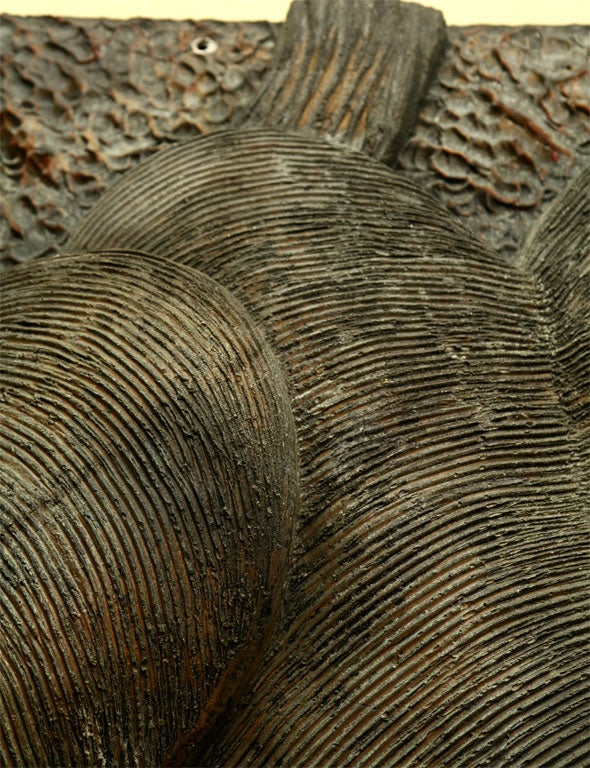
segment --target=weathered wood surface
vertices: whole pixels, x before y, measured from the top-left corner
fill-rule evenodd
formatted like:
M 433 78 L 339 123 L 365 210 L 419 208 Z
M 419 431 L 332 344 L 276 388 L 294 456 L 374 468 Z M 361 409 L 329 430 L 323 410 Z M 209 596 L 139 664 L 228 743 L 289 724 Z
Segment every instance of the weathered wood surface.
M 231 122 L 238 127 L 267 126 L 336 141 L 390 164 L 397 161 L 400 152 L 415 124 L 419 106 L 434 74 L 438 69 L 447 43 L 446 28 L 441 12 L 412 3 L 394 3 L 384 0 L 359 3 L 351 0 L 328 4 L 309 1 L 292 3 L 282 30 L 271 69 L 256 96 Z
M 3 16 L 0 25 L 2 60 L 2 187 L 5 195 L 0 223 L 3 266 L 57 252 L 76 223 L 115 178 L 164 145 L 224 126 L 237 106 L 250 100 L 271 60 L 274 41 L 273 25 L 206 22 L 71 20 L 51 18 L 29 19 Z M 194 43 L 206 38 L 214 40 L 218 47 L 212 54 L 202 55 Z
M 280 612 L 298 502 L 298 457 L 290 403 L 279 364 L 247 314 L 229 293 L 203 275 L 154 257 L 120 253 L 44 260 L 33 269 L 12 269 L 3 280 L 1 443 L 11 448 L 3 458 L 0 495 L 0 528 L 2 532 L 2 582 L 0 593 L 0 753 L 3 766 L 157 765 L 184 732 L 208 731 L 217 714 L 248 685 Z
M 449 56 L 423 106 L 416 129 L 401 158 L 401 168 L 452 211 L 460 215 L 476 234 L 509 259 L 513 259 L 534 222 L 564 186 L 590 159 L 590 26 L 556 28 L 497 28 L 475 27 L 451 30 Z
M 238 109 L 251 101 L 272 61 L 278 25 L 245 23 L 31 19 L 3 16 L 0 26 L 2 58 L 2 214 L 0 218 L 0 257 L 2 266 L 57 252 L 81 217 L 113 180 L 148 155 L 173 142 L 227 125 Z M 512 259 L 531 226 L 590 151 L 590 32 L 588 27 L 501 29 L 475 27 L 450 29 L 448 54 L 423 106 L 414 133 L 401 158 L 400 169 L 430 191 L 499 252 Z M 193 43 L 204 38 L 212 40 L 214 51 L 203 55 Z
M 197 764 L 302 766 L 578 764 L 585 750 L 583 731 L 588 710 L 587 671 L 588 506 L 584 499 L 585 463 L 572 422 L 579 398 L 587 406 L 577 419 L 588 443 L 587 382 L 581 362 L 566 385 L 555 359 L 552 318 L 545 316 L 545 293 L 526 272 L 509 267 L 418 188 L 365 156 L 271 130 L 224 132 L 164 151 L 112 188 L 72 237 L 71 248 L 146 248 L 204 271 L 227 286 L 246 306 L 280 355 L 292 394 L 301 452 L 302 521 L 288 614 L 248 704 L 228 723 L 210 753 L 197 752 Z M 558 253 L 566 266 L 569 256 L 586 259 L 590 236 L 583 204 L 568 214 L 566 227 L 578 236 Z M 580 319 L 590 315 L 590 298 L 574 275 L 570 304 L 576 297 Z M 564 359 L 583 361 L 589 339 L 574 333 Z M 559 293 L 559 261 L 545 289 Z M 185 752 L 174 754 L 169 764 L 185 764 Z M 565 214 L 560 204 L 547 223 Z M 589 173 L 576 186 L 585 191 Z
M 116 614 L 128 617 L 136 642 L 123 659 L 99 646 L 111 665 L 101 677 L 83 654 L 71 656 L 83 671 L 55 700 L 47 691 L 68 679 L 43 656 L 34 660 L 35 637 L 60 632 L 53 613 L 26 610 L 49 585 L 76 581 L 91 606 L 97 595 L 85 578 L 85 559 L 16 557 L 6 589 L 8 638 L 18 637 L 22 663 L 7 661 L 0 695 L 12 697 L 22 738 L 7 730 L 11 763 L 26 764 L 20 746 L 74 760 L 90 747 L 109 764 L 341 766 L 583 765 L 588 714 L 588 416 L 587 359 L 588 170 L 583 171 L 541 220 L 511 265 L 407 176 L 424 173 L 425 156 L 451 198 L 458 178 L 492 207 L 480 221 L 497 221 L 488 187 L 478 187 L 478 172 L 503 194 L 522 194 L 527 185 L 501 186 L 489 156 L 499 151 L 502 179 L 521 179 L 518 164 L 556 186 L 576 171 L 585 101 L 574 92 L 585 76 L 581 66 L 563 75 L 559 91 L 572 107 L 563 113 L 535 90 L 533 100 L 554 115 L 549 133 L 530 103 L 512 104 L 513 93 L 495 88 L 509 72 L 513 84 L 533 83 L 525 59 L 507 60 L 503 46 L 513 34 L 486 31 L 496 69 L 460 49 L 464 67 L 447 58 L 419 119 L 426 139 L 411 139 L 397 173 L 365 153 L 397 153 L 399 141 L 363 141 L 364 154 L 343 145 L 379 134 L 382 112 L 368 101 L 352 99 L 350 125 L 366 123 L 361 133 L 334 132 L 330 120 L 306 121 L 317 105 L 314 76 L 293 106 L 297 133 L 266 126 L 226 130 L 165 148 L 124 176 L 73 229 L 63 256 L 24 265 L 7 274 L 17 322 L 10 315 L 8 416 L 36 437 L 13 435 L 16 482 L 24 483 L 34 461 L 45 469 L 36 477 L 72 484 L 62 502 L 68 535 L 98 519 L 121 520 L 112 498 L 129 473 L 138 498 L 146 485 L 122 455 L 118 409 L 129 431 L 137 422 L 137 398 L 118 372 L 142 382 L 156 368 L 173 409 L 164 440 L 152 444 L 154 429 L 139 429 L 138 460 L 154 449 L 162 459 L 148 485 L 199 488 L 200 468 L 215 458 L 217 473 L 210 472 L 211 504 L 196 505 L 195 540 L 210 519 L 226 530 L 231 551 L 195 565 L 181 592 L 212 595 L 210 613 L 194 611 L 190 631 L 212 652 L 202 663 L 192 657 L 169 681 L 163 670 L 180 642 L 175 629 L 192 617 L 155 611 L 156 628 L 133 621 L 140 600 L 121 591 L 96 619 L 103 635 Z M 15 552 L 44 552 L 48 535 L 38 523 L 46 512 L 51 542 L 63 547 L 49 497 L 22 518 L 17 497 L 7 527 Z M 75 494 L 94 483 L 91 460 L 61 480 L 46 448 L 54 441 L 80 455 L 97 450 L 100 481 L 115 489 L 76 506 Z M 173 574 L 187 566 L 181 541 L 173 553 L 152 550 L 154 607 Z M 47 398 L 59 408 L 70 390 L 80 403 L 93 396 L 95 380 L 101 396 L 69 423 L 38 420 Z M 281 65 L 269 69 L 253 113 L 267 123 L 286 79 Z M 113 528 L 109 541 L 127 585 L 143 571 L 144 557 L 128 558 L 125 537 Z M 195 511 L 172 492 L 148 504 L 148 516 L 180 519 Z M 463 84 L 464 111 L 453 99 L 450 123 L 436 113 L 439 87 L 452 91 L 448 66 Z M 454 136 L 481 111 L 480 97 L 491 107 L 487 139 L 478 123 L 459 150 Z M 138 688 L 125 665 L 144 641 L 153 650 Z M 411 92 L 409 82 L 426 88 L 430 63 L 423 78 L 403 77 L 397 94 L 412 110 L 423 94 Z M 110 443 L 78 437 L 85 423 L 99 424 L 110 424 Z M 383 0 L 368 0 L 337 19 L 370 19 Z M 112 339 L 113 365 L 85 341 L 94 334 Z M 404 110 L 392 99 L 390 136 L 404 135 Z M 83 298 L 88 280 L 98 283 L 99 323 Z M 178 401 L 184 359 L 197 390 Z M 360 50 L 355 39 L 335 32 L 342 57 Z M 201 37 L 190 49 L 215 57 L 215 40 Z M 62 620 L 77 628 L 81 611 L 66 602 Z M 149 523 L 132 527 L 141 547 L 153 537 Z M 262 368 L 243 350 L 244 338 L 262 350 Z M 224 498 L 233 494 L 244 515 L 225 515 Z M 157 397 L 145 412 L 159 424 L 165 409 Z M 155 716 L 147 721 L 136 703 L 144 692 Z M 203 313 L 203 289 L 216 296 L 213 315 Z M 87 548 L 89 562 L 105 568 L 110 558 Z M 301 479 L 301 515 L 295 528 L 297 468 Z M 529 211 L 541 211 L 543 199 L 524 195 Z M 579 47 L 587 31 L 569 30 L 569 43 Z M 328 89 L 339 98 L 348 86 L 335 81 Z M 572 151 L 558 151 L 571 126 Z M 101 415 L 107 391 L 118 405 Z M 96 375 L 88 381 L 75 373 L 89 365 Z M 216 355 L 232 357 L 216 375 Z M 522 152 L 520 128 L 535 152 Z M 412 172 L 403 166 L 408 157 L 420 158 Z M 194 451 L 193 473 L 182 459 Z M 55 741 L 37 738 L 54 727 Z M 81 621 L 81 648 L 90 632 Z M 195 423 L 183 428 L 185 407 Z M 317 0 L 336 9 L 342 0 Z M 19 389 L 19 379 L 41 383 Z M 300 454 L 295 462 L 293 422 Z M 15 632 L 25 618 L 31 631 Z M 495 142 L 499 127 L 510 139 Z

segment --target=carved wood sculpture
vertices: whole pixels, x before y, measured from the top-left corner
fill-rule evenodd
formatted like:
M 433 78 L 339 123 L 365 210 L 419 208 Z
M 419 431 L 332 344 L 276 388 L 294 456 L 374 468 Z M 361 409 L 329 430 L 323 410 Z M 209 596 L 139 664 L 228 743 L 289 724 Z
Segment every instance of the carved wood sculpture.
M 266 77 L 281 25 L 258 22 L 239 22 L 39 18 L 0 15 L 0 135 L 2 143 L 0 183 L 0 268 L 59 252 L 76 225 L 109 185 L 141 160 L 178 141 L 227 126 L 239 108 L 250 102 Z M 532 225 L 590 154 L 590 26 L 544 27 L 479 27 L 448 27 L 448 47 L 425 97 L 408 143 L 392 167 L 430 192 L 499 253 L 512 262 Z
M 201 274 L 154 257 L 120 252 L 44 260 L 31 269 L 16 269 L 7 274 L 3 307 L 3 441 L 12 448 L 5 460 L 2 486 L 3 574 L 0 615 L 3 654 L 0 675 L 3 765 L 154 765 L 186 729 L 206 724 L 239 691 L 264 650 L 281 604 L 298 498 L 298 462 L 291 410 L 283 377 L 273 354 L 243 309 L 225 290 Z
M 13 477 L 23 488 L 9 512 L 10 571 L 7 641 L 14 644 L 0 689 L 20 718 L 3 736 L 7 762 L 197 765 L 373 766 L 582 765 L 588 712 L 587 665 L 590 294 L 590 170 L 583 170 L 532 232 L 515 265 L 510 266 L 418 187 L 377 161 L 396 158 L 444 46 L 444 26 L 437 12 L 391 0 L 294 2 L 282 32 L 273 69 L 240 126 L 162 151 L 109 190 L 70 238 L 65 255 L 10 272 L 7 331 L 11 382 L 8 392 L 7 422 L 15 447 Z M 203 563 L 190 547 L 209 523 L 226 527 L 220 542 L 230 557 Z M 118 371 L 123 365 L 127 381 L 156 378 L 160 394 L 139 413 Z M 136 528 L 117 504 L 124 484 L 147 520 Z M 62 633 L 83 639 L 56 664 L 45 655 Z M 137 640 L 118 648 L 100 640 L 126 619 Z M 173 628 L 180 627 L 212 654 L 189 659 Z M 47 445 L 73 449 L 81 462 L 63 473 Z M 36 415 L 64 407 L 73 398 L 82 404 L 66 426 L 58 409 L 52 424 Z M 126 416 L 97 422 L 98 407 L 114 397 Z M 101 610 L 98 577 L 121 579 Z M 137 625 L 144 613 L 140 583 L 149 597 L 154 624 Z M 67 600 L 47 601 L 49 584 L 68 585 Z M 154 449 L 159 451 L 159 472 L 137 473 Z M 102 519 L 112 528 L 108 548 L 98 548 Z M 300 458 L 295 462 L 289 404 L 296 427 Z M 296 537 L 288 582 L 285 566 L 292 533 Z M 174 593 L 171 612 L 161 594 L 173 581 Z M 31 494 L 33 475 L 52 492 Z M 96 423 L 106 441 L 92 439 L 87 426 Z M 295 524 L 298 467 L 302 510 Z M 155 494 L 170 483 L 183 493 Z M 239 511 L 225 519 L 228 497 Z M 91 630 L 102 658 L 92 657 Z M 198 471 L 214 459 L 215 471 Z

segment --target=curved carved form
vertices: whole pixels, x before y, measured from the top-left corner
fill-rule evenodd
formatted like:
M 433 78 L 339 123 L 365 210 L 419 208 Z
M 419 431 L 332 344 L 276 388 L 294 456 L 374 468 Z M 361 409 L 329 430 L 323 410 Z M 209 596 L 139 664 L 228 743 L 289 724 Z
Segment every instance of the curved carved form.
M 0 498 L 3 562 L 0 590 L 0 629 L 3 653 L 0 659 L 0 743 L 3 765 L 157 765 L 182 734 L 193 744 L 249 681 L 275 623 L 281 605 L 298 496 L 297 450 L 288 395 L 276 360 L 242 308 L 225 290 L 200 273 L 145 255 L 110 253 L 52 259 L 12 271 L 4 278 L 1 442 L 12 447 L 5 459 Z
M 250 699 L 207 753 L 196 755 L 196 765 L 381 765 L 570 764 L 580 753 L 588 697 L 585 685 L 587 528 L 580 490 L 583 471 L 560 396 L 543 293 L 525 273 L 506 265 L 420 189 L 366 157 L 320 142 L 265 129 L 211 135 L 159 154 L 110 190 L 72 239 L 72 247 L 148 247 L 204 271 L 226 285 L 247 306 L 281 358 L 292 392 L 301 452 L 303 519 L 289 613 Z M 185 764 L 186 754 L 173 754 L 169 764 Z
M 575 341 L 583 313 L 579 239 L 558 249 L 568 278 L 567 302 L 546 276 L 553 270 L 537 235 L 532 235 L 519 268 L 508 266 L 419 188 L 367 156 L 341 147 L 343 141 L 392 158 L 434 66 L 443 30 L 437 13 L 393 2 L 341 3 L 295 4 L 273 72 L 246 120 L 319 134 L 330 142 L 266 127 L 220 133 L 163 151 L 112 187 L 74 234 L 68 247 L 76 253 L 12 275 L 9 375 L 31 385 L 8 389 L 15 466 L 8 531 L 15 571 L 9 571 L 7 643 L 15 643 L 0 689 L 18 713 L 10 760 L 25 763 L 20 744 L 58 761 L 233 766 L 375 766 L 573 765 L 583 759 L 583 736 L 589 710 L 586 670 L 588 533 L 583 485 L 586 414 L 574 392 L 583 391 L 582 343 Z M 539 231 L 552 232 L 562 216 L 575 234 L 584 229 L 584 211 L 566 196 Z M 302 514 L 296 532 L 297 457 L 287 391 L 294 410 L 302 486 Z M 295 532 L 293 578 L 283 596 L 291 534 Z M 366 21 L 387 30 L 386 17 L 400 23 L 389 38 L 363 26 Z M 72 392 L 80 407 L 65 421 L 59 416 Z M 154 380 L 157 398 L 142 400 L 142 382 Z M 134 254 L 79 255 L 109 248 L 129 248 Z M 388 136 L 382 133 L 383 104 L 393 111 Z M 280 68 L 287 50 L 296 58 L 292 72 Z M 218 280 L 243 303 L 244 311 L 211 279 Z M 332 32 L 330 8 L 342 14 Z M 42 738 L 56 719 L 56 736 Z M 556 330 L 557 316 L 572 330 Z
M 536 277 L 546 293 L 548 314 L 552 321 L 556 353 L 557 379 L 561 389 L 564 405 L 571 417 L 573 434 L 579 442 L 579 450 L 583 466 L 581 477 L 582 486 L 585 490 L 587 507 L 590 511 L 590 166 L 586 166 L 565 189 L 552 206 L 533 228 L 519 256 L 518 264 Z

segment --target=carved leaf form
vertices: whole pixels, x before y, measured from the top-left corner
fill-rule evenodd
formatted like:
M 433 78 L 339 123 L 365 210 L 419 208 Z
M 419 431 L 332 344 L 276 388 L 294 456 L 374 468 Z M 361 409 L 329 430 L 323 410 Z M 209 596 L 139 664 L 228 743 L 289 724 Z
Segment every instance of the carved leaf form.
M 301 766 L 539 764 L 565 765 L 579 751 L 588 703 L 585 675 L 588 535 L 581 492 L 583 467 L 563 400 L 543 291 L 526 273 L 506 265 L 420 189 L 370 159 L 320 142 L 265 129 L 212 135 L 160 153 L 109 191 L 73 237 L 71 247 L 146 247 L 211 274 L 239 297 L 265 332 L 284 365 L 293 399 L 300 444 L 303 498 L 302 524 L 289 612 L 252 697 L 208 752 L 196 755 L 196 764 Z M 174 752 L 169 764 L 184 764 L 187 754 Z
M 3 572 L 0 596 L 0 739 L 3 765 L 160 765 L 163 754 L 185 733 L 192 743 L 249 680 L 275 622 L 282 600 L 298 497 L 298 460 L 290 404 L 276 360 L 242 308 L 224 289 L 202 274 L 152 257 L 122 253 L 55 258 L 10 271 L 5 279 L 2 307 L 2 443 L 11 447 L 4 459 L 0 502 Z

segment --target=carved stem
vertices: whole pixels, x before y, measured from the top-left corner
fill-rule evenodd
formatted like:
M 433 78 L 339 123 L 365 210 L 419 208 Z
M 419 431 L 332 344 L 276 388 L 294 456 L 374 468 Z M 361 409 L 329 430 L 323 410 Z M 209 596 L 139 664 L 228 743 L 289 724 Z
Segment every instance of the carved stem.
M 394 163 L 416 119 L 419 104 L 442 57 L 446 42 L 445 22 L 440 12 L 411 3 L 403 3 L 396 0 L 295 0 L 291 6 L 279 40 L 272 69 L 257 96 L 244 113 L 238 114 L 234 125 L 275 127 L 333 139 L 365 152 L 385 162 Z

